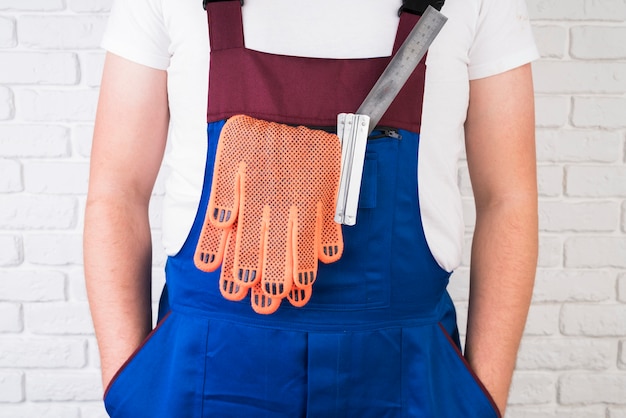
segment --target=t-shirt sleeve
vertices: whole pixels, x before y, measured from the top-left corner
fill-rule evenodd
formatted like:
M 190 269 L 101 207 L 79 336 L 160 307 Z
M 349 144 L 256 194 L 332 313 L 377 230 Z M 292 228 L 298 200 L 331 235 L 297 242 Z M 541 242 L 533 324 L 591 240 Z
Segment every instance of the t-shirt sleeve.
M 534 39 L 525 0 L 482 0 L 473 44 L 469 52 L 469 79 L 477 79 L 487 77 L 504 72 L 537 59 L 539 56 Z
M 170 39 L 168 35 L 161 10 L 161 0 L 115 0 L 109 18 L 106 30 L 103 37 L 102 46 L 105 50 L 137 63 L 161 70 L 167 69 L 170 61 L 170 55 L 169 51 Z

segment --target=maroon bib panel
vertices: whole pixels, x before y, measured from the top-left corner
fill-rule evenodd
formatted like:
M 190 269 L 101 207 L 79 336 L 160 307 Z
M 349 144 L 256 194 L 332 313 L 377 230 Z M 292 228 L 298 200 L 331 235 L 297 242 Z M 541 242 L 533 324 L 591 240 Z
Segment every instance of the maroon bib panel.
M 288 56 L 259 52 L 245 48 L 240 1 L 222 1 L 207 3 L 207 9 L 211 49 L 209 79 L 209 95 L 207 121 L 212 122 L 228 118 L 237 114 L 244 114 L 258 118 L 282 123 L 322 127 L 336 126 L 338 113 L 355 113 L 389 62 L 390 57 L 361 59 L 328 59 Z M 419 132 L 424 88 L 425 64 L 423 59 L 381 120 L 379 125 Z M 417 15 L 402 13 L 394 47 L 394 54 L 419 19 Z

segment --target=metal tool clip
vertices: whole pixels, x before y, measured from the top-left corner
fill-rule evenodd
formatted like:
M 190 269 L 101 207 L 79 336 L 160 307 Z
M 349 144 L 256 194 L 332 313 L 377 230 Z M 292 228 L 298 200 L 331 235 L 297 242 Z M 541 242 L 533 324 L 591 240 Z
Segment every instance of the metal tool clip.
M 355 225 L 367 137 L 374 129 L 394 99 L 426 53 L 429 47 L 448 19 L 429 4 L 418 22 L 409 34 L 379 78 L 355 114 L 339 114 L 337 133 L 342 143 L 342 161 L 339 191 L 335 217 L 337 223 L 348 225 Z M 440 5 L 444 3 L 436 0 L 433 2 Z
M 339 190 L 335 215 L 335 222 L 347 225 L 355 225 L 356 219 L 367 140 L 369 132 L 370 117 L 366 115 L 342 113 L 338 115 L 337 134 L 341 142 L 342 149 L 341 172 Z

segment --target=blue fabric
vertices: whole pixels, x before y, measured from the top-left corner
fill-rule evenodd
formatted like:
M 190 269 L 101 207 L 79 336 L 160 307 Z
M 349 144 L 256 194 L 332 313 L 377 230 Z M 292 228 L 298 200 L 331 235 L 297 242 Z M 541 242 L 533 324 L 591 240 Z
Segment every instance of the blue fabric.
M 155 330 L 115 376 L 105 395 L 105 407 L 111 417 L 192 417 L 203 416 L 189 411 L 202 411 L 202 379 L 204 375 L 204 360 L 208 332 L 207 321 L 190 317 L 183 317 L 172 312 L 164 318 Z M 179 338 L 180 335 L 193 335 L 195 338 Z
M 201 229 L 210 190 L 205 187 L 197 217 L 188 239 L 179 254 L 168 259 L 166 270 L 167 288 L 161 308 L 164 315 L 158 328 L 118 374 L 107 392 L 105 405 L 113 418 L 169 417 L 306 417 L 313 418 L 346 417 L 489 418 L 498 416 L 489 397 L 468 368 L 460 354 L 454 307 L 446 291 L 449 275 L 437 265 L 428 248 L 421 223 L 416 176 L 419 135 L 401 130 L 402 139 L 384 138 L 368 141 L 364 180 L 356 227 L 344 227 L 344 254 L 339 262 L 320 267 L 311 302 L 302 308 L 295 308 L 284 302 L 275 314 L 265 316 L 254 313 L 247 298 L 240 302 L 227 301 L 220 295 L 218 287 L 219 272 L 203 273 L 193 266 L 193 254 Z M 210 186 L 216 147 L 223 121 L 208 125 L 208 153 L 205 184 Z
M 117 376 L 106 396 L 106 408 L 112 417 L 154 417 L 171 418 L 202 417 L 317 418 L 350 417 L 358 418 L 409 417 L 428 418 L 497 417 L 489 401 L 438 324 L 349 332 L 315 332 L 289 331 L 211 320 L 178 313 L 174 311 L 166 317 L 157 331 Z

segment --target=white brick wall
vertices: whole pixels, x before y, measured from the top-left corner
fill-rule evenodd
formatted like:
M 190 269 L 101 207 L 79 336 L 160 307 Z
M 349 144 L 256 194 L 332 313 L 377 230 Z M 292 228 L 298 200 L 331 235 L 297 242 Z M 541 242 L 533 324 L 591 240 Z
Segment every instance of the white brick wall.
M 626 0 L 527 0 L 542 58 L 534 67 L 537 95 L 537 142 L 541 240 L 537 283 L 510 399 L 509 418 L 626 418 Z M 104 53 L 97 48 L 112 0 L 0 0 L 0 418 L 97 418 L 106 416 L 101 405 L 97 350 L 90 321 L 82 275 L 81 228 L 94 114 Z M 451 292 L 461 309 L 467 305 L 468 257 L 453 278 Z M 467 215 L 468 243 L 474 216 L 467 171 L 463 168 L 459 176 Z M 158 183 L 150 215 L 155 226 L 154 239 L 158 243 L 162 181 Z M 157 248 L 154 258 L 155 283 L 163 283 L 164 252 Z
M 81 230 L 87 179 L 91 135 L 103 55 L 98 46 L 111 4 L 111 0 L 0 0 L 0 418 L 94 418 L 106 416 L 101 404 L 101 387 L 96 345 L 86 299 L 82 274 Z
M 626 418 L 626 262 L 626 46 L 626 3 L 622 0 L 527 0 L 542 58 L 534 67 L 537 103 L 537 146 L 541 236 L 539 266 L 531 311 L 520 353 L 507 418 Z

